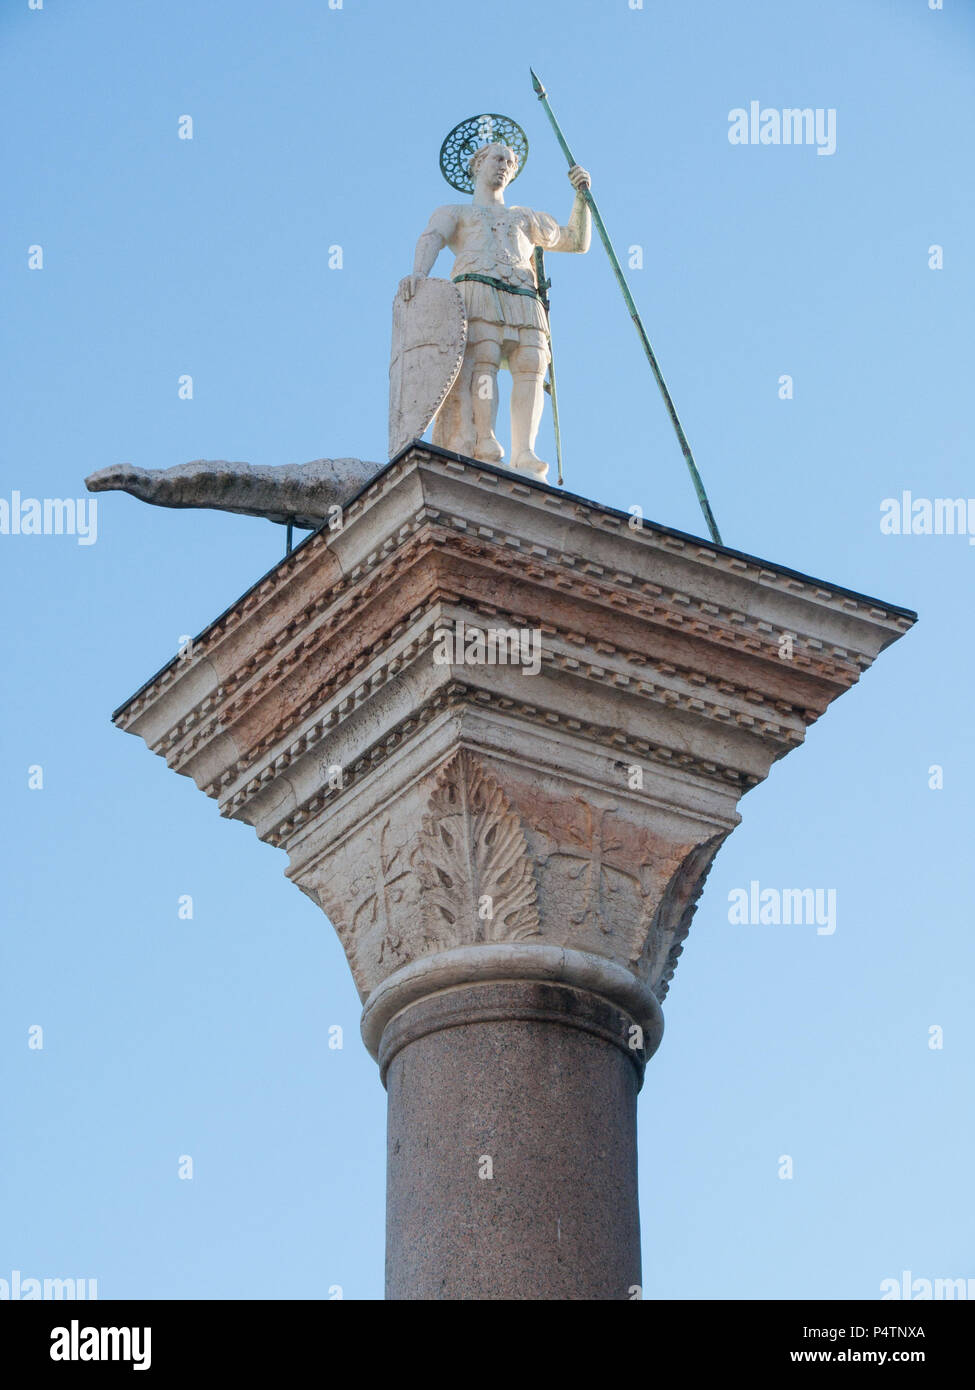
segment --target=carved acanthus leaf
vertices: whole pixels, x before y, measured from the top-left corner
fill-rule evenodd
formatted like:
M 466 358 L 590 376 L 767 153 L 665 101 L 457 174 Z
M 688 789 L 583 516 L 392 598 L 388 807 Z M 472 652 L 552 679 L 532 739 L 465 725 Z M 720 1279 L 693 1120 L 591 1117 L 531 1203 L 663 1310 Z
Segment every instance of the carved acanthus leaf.
M 423 820 L 424 851 L 421 863 L 424 917 L 428 932 L 444 947 L 477 942 L 517 941 L 539 934 L 540 926 L 536 900 L 537 890 L 526 840 L 519 817 L 511 808 L 501 788 L 464 749 L 441 768 Z
M 687 856 L 667 885 L 649 927 L 644 959 L 638 972 L 650 985 L 661 1003 L 665 998 L 707 878 L 718 850 L 730 832 L 722 831 L 694 848 Z

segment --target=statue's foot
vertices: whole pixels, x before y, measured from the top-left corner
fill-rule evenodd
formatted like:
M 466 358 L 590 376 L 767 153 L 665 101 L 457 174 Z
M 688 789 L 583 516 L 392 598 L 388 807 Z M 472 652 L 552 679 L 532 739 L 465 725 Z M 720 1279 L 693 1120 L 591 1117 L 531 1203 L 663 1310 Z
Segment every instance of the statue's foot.
M 532 449 L 524 449 L 512 460 L 511 467 L 516 470 L 527 472 L 540 481 L 546 482 L 549 464 L 537 457 Z
M 475 443 L 473 457 L 481 461 L 493 464 L 502 463 L 504 456 L 504 449 L 493 433 L 486 438 L 478 438 Z

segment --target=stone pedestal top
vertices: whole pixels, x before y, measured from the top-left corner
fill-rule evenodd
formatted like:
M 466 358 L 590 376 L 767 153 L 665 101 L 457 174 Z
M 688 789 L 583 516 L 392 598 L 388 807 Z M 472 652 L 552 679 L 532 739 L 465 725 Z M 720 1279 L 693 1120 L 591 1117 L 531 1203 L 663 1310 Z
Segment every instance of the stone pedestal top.
M 118 710 L 113 718 L 219 803 L 221 814 L 253 824 L 261 839 L 289 853 L 288 875 L 329 915 L 342 940 L 365 1008 L 365 1037 L 375 1054 L 388 1020 L 425 991 L 495 978 L 548 980 L 593 991 L 652 1031 L 712 858 L 739 818 L 737 802 L 916 617 L 909 611 L 622 513 L 497 468 L 414 443 L 383 470 L 332 523 L 306 539 Z

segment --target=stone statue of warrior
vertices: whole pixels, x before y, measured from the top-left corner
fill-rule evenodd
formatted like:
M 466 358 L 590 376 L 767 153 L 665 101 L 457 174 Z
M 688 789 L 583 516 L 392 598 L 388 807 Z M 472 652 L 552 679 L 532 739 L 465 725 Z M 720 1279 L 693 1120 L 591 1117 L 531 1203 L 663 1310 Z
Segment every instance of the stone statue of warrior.
M 434 443 L 460 454 L 494 464 L 502 462 L 505 453 L 495 434 L 498 403 L 497 372 L 506 364 L 512 373 L 510 466 L 544 480 L 548 466 L 534 451 L 544 401 L 543 386 L 550 355 L 547 319 L 536 278 L 534 249 L 579 253 L 589 250 L 591 231 L 590 211 L 580 191 L 591 186 L 589 173 L 576 164 L 568 173 L 576 195 L 566 227 L 549 215 L 526 207 L 504 205 L 504 189 L 520 169 L 516 153 L 504 144 L 490 143 L 478 149 L 467 164 L 474 190 L 472 203 L 438 207 L 416 245 L 413 273 L 401 282 L 400 293 L 407 301 L 426 278 L 445 245 L 456 255 L 450 276 L 461 292 L 467 319 L 466 344 L 460 370 L 434 421 Z
M 491 463 L 500 463 L 504 452 L 495 435 L 498 368 L 507 363 L 512 373 L 512 466 L 544 481 L 548 467 L 533 451 L 542 412 L 544 375 L 549 361 L 548 326 L 536 281 L 534 248 L 585 253 L 590 243 L 590 212 L 579 191 L 589 187 L 589 173 L 575 165 L 568 174 L 577 194 L 565 228 L 546 213 L 504 205 L 503 190 L 519 170 L 518 156 L 506 145 L 492 142 L 477 149 L 467 164 L 474 190 L 472 204 L 439 207 L 418 243 L 413 274 L 402 281 L 394 305 L 394 351 L 402 349 L 390 406 L 390 456 L 434 422 L 434 442 L 444 448 Z M 302 465 L 267 466 L 200 460 L 159 471 L 122 463 L 96 471 L 85 480 L 90 491 L 123 490 L 152 504 L 178 508 L 214 508 L 314 528 L 380 471 L 380 464 L 352 458 L 316 460 Z M 444 245 L 454 250 L 453 283 L 426 278 Z M 408 311 L 425 298 L 414 323 L 407 328 Z

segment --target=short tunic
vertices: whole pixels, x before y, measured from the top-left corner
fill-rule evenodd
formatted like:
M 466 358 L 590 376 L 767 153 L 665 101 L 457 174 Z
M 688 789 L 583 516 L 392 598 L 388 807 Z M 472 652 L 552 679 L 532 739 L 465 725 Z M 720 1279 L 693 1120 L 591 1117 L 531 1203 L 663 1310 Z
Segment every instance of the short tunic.
M 462 205 L 445 205 L 434 211 L 426 231 L 437 233 L 455 254 L 451 277 L 477 273 L 524 288 L 537 289 L 532 253 L 536 245 L 552 251 L 571 250 L 569 232 L 546 213 L 519 206 L 493 205 L 487 208 L 473 203 Z M 479 281 L 462 281 L 457 285 L 462 294 L 468 318 L 516 328 L 536 328 L 547 334 L 548 326 L 544 307 L 534 295 L 502 292 Z

